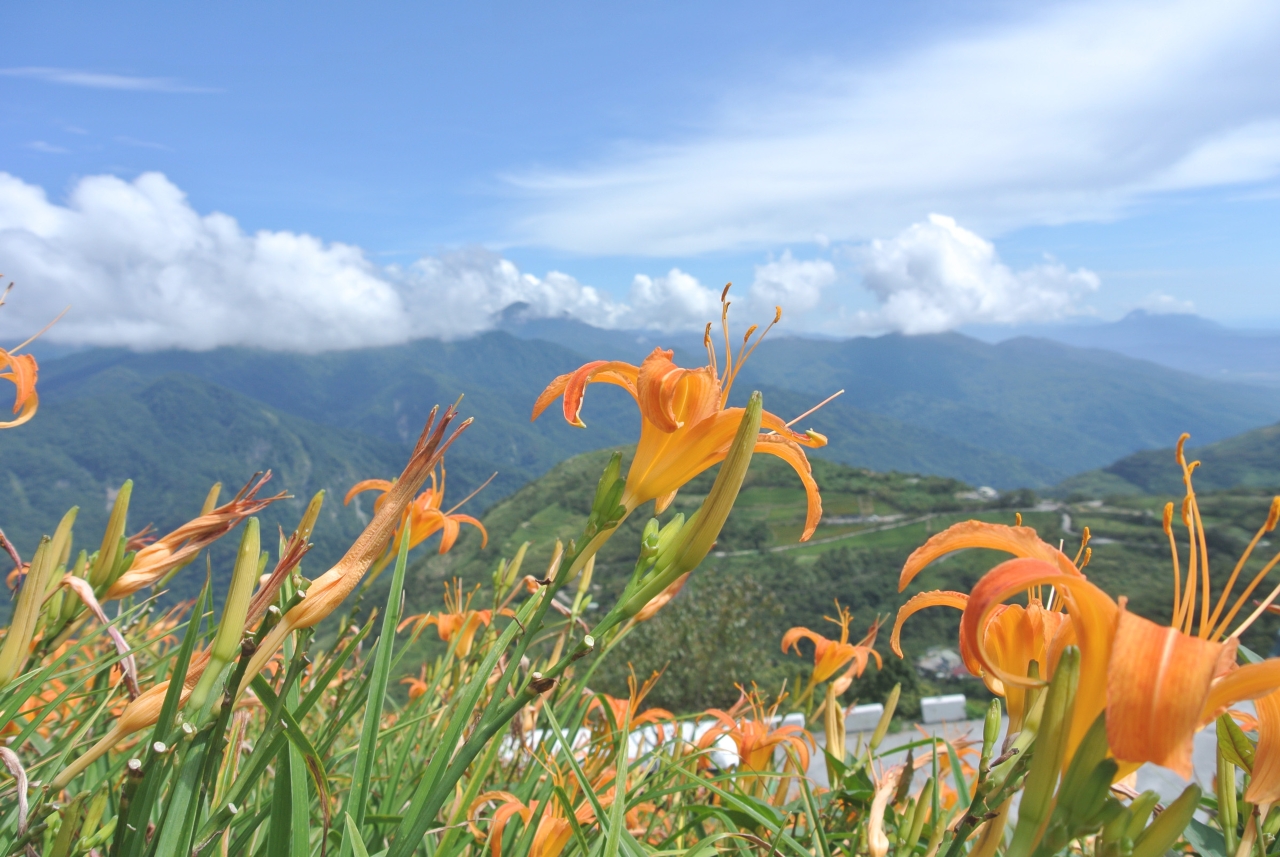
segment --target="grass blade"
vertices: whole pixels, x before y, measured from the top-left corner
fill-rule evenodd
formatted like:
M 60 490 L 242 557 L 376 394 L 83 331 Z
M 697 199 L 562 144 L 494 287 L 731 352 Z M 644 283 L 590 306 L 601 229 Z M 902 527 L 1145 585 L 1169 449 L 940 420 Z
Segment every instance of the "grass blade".
M 378 751 L 378 735 L 390 674 L 396 629 L 399 622 L 406 565 L 412 528 L 405 527 L 398 552 L 383 620 L 381 634 L 377 642 L 373 668 L 364 715 L 364 721 L 354 767 L 351 786 L 344 811 L 346 820 L 339 857 L 352 857 L 353 847 L 351 840 L 352 830 L 359 834 L 366 812 L 374 764 Z

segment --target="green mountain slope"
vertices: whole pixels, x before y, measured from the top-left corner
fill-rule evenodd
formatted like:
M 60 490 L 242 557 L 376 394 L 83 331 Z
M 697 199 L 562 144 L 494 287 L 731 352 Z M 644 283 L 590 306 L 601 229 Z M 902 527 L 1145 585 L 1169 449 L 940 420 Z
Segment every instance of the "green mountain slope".
M 170 373 L 128 390 L 44 403 L 35 421 L 18 429 L 0 433 L 0 506 L 3 528 L 27 558 L 42 534 L 50 532 L 65 509 L 78 504 L 77 547 L 97 548 L 115 492 L 126 478 L 135 481 L 129 519 L 130 532 L 152 522 L 161 534 L 197 515 L 209 486 L 221 480 L 225 500 L 257 471 L 271 469 L 275 475 L 264 490 L 269 495 L 285 489 L 295 496 L 263 511 L 264 542 L 274 554 L 276 526 L 292 530 L 311 495 L 324 488 L 328 494 L 312 554 L 304 563 L 313 571 L 328 567 L 357 536 L 363 525 L 357 507 L 342 507 L 342 495 L 357 480 L 372 475 L 394 475 L 404 465 L 399 447 L 352 431 L 323 426 L 278 411 L 262 403 L 188 375 Z M 192 594 L 204 576 L 194 567 L 174 581 L 176 594 Z M 230 556 L 235 544 L 219 543 L 220 556 Z M 214 563 L 218 573 L 227 573 L 227 563 Z
M 1255 429 L 1227 439 L 1187 449 L 1188 458 L 1201 460 L 1203 466 L 1197 471 L 1196 484 L 1208 491 L 1239 488 L 1280 490 L 1280 424 Z M 1105 468 L 1080 474 L 1065 481 L 1054 492 L 1064 496 L 1074 493 L 1099 497 L 1121 494 L 1144 493 L 1152 494 L 1175 493 L 1180 490 L 1181 476 L 1172 465 L 1175 450 L 1167 448 L 1138 452 L 1120 459 Z
M 1074 348 L 1044 340 L 1016 339 L 992 346 L 955 334 L 915 337 L 897 335 L 832 342 L 781 340 L 763 345 L 744 373 L 744 381 L 767 384 L 819 396 L 843 387 L 856 406 L 945 435 L 968 444 L 1037 463 L 1062 478 L 1115 460 L 1137 449 L 1166 447 L 1184 430 L 1205 441 L 1215 441 L 1273 421 L 1280 415 L 1280 399 L 1276 392 L 1214 382 L 1108 352 Z
M 734 393 L 738 398 L 757 388 L 768 393 L 771 410 L 795 416 L 840 387 L 848 393 L 805 422 L 832 439 L 818 456 L 879 470 L 906 469 L 936 473 L 996 487 L 1046 486 L 1139 449 L 1164 446 L 1183 429 L 1211 442 L 1280 418 L 1280 393 L 1220 384 L 1109 353 L 1077 349 L 1042 340 L 1020 339 L 993 346 L 956 334 L 914 337 L 892 336 L 835 341 L 768 339 L 747 365 Z M 465 492 L 497 470 L 500 476 L 478 502 L 481 507 L 512 492 L 569 455 L 635 439 L 636 408 L 623 391 L 602 384 L 591 389 L 584 414 L 591 431 L 573 430 L 553 410 L 533 425 L 527 419 L 535 396 L 552 378 L 595 358 L 639 360 L 657 344 L 672 343 L 684 366 L 706 361 L 696 338 L 600 330 L 567 320 L 544 320 L 455 342 L 424 340 L 395 346 L 306 355 L 239 349 L 138 354 L 98 349 L 47 362 L 42 377 L 42 394 L 51 402 L 106 388 L 128 390 L 173 370 L 195 375 L 316 423 L 360 431 L 393 444 L 408 445 L 431 405 L 464 395 L 462 413 L 478 417 L 467 441 L 453 456 L 456 487 Z

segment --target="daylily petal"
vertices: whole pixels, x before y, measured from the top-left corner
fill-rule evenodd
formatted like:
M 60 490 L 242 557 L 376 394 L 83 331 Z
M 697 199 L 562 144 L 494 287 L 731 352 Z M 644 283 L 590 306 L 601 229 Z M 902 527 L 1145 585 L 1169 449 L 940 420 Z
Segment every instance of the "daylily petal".
M 1256 805 L 1272 804 L 1280 800 L 1280 690 L 1275 690 L 1255 700 L 1257 719 L 1258 740 L 1251 782 L 1245 794 L 1245 800 Z
M 1226 650 L 1234 654 L 1234 646 L 1200 639 L 1137 616 L 1120 607 L 1108 676 L 1107 730 L 1108 742 L 1117 760 L 1154 763 L 1167 767 L 1186 778 L 1191 778 L 1193 741 L 1209 691 L 1210 682 Z
M 956 524 L 930 538 L 925 544 L 915 550 L 907 560 L 900 575 L 899 591 L 903 590 L 924 567 L 934 560 L 948 553 L 965 548 L 985 548 L 999 550 L 1024 558 L 1035 558 L 1053 565 L 1062 573 L 1075 576 L 1081 576 L 1079 571 L 1068 557 L 1059 550 L 1041 540 L 1034 529 L 1029 527 L 1014 527 L 971 520 Z
M 793 627 L 784 634 L 781 643 L 781 651 L 785 653 L 794 648 L 795 654 L 801 654 L 797 643 L 802 639 L 808 639 L 816 645 L 827 642 L 825 638 L 810 629 L 802 627 Z
M 449 551 L 458 537 L 460 530 L 460 523 L 452 516 L 442 516 L 441 527 L 441 539 L 438 552 L 443 555 Z
M 534 420 L 558 397 L 563 396 L 563 411 L 566 421 L 577 427 L 586 427 L 579 416 L 586 386 L 594 382 L 608 383 L 625 388 L 633 397 L 637 397 L 637 385 L 638 367 L 619 361 L 593 361 L 570 373 L 559 376 L 551 382 L 535 402 L 530 421 Z
M 936 590 L 920 593 L 912 597 L 899 608 L 891 635 L 890 644 L 891 649 L 899 658 L 903 657 L 900 641 L 901 630 L 907 618 L 923 609 L 934 606 L 947 606 L 964 610 L 968 603 L 969 596 L 961 592 Z M 970 669 L 976 676 L 979 665 L 975 659 Z
M 643 417 L 664 432 L 671 433 L 686 425 L 693 424 L 719 411 L 720 386 L 713 369 L 709 366 L 692 369 L 679 368 L 672 360 L 673 351 L 656 348 L 644 361 L 639 370 L 637 384 L 637 400 Z
M 1213 683 L 1204 705 L 1202 720 L 1209 720 L 1214 718 L 1234 702 L 1259 698 L 1268 694 L 1280 687 L 1280 658 L 1273 658 L 1259 663 L 1243 665 L 1220 678 Z
M 30 354 L 12 354 L 0 348 L 0 369 L 8 368 L 8 372 L 0 372 L 0 379 L 10 380 L 15 386 L 15 398 L 12 410 L 18 416 L 13 420 L 0 423 L 0 429 L 4 429 L 16 427 L 30 420 L 35 414 L 38 407 L 38 396 L 35 389 L 38 373 L 38 365 L 36 359 Z
M 348 505 L 353 498 L 360 493 L 370 490 L 376 490 L 380 492 L 385 493 L 391 490 L 393 484 L 390 480 L 380 479 L 366 479 L 358 482 L 349 489 L 344 498 L 344 505 Z
M 806 541 L 811 537 L 822 517 L 822 504 L 818 486 L 812 476 L 812 468 L 802 449 L 795 441 L 785 436 L 764 434 L 757 440 L 754 451 L 775 456 L 790 464 L 800 478 L 806 492 L 807 508 L 805 528 L 799 541 Z
M 762 415 L 762 428 L 775 432 L 782 437 L 804 446 L 819 448 L 828 444 L 826 436 L 814 431 L 809 431 L 804 433 L 794 432 L 779 416 L 767 412 Z
M 978 663 L 1009 687 L 1033 687 L 1044 683 L 1004 670 L 985 654 L 985 626 L 990 614 L 1008 598 L 1033 586 L 1054 585 L 1064 600 L 1071 618 L 1069 629 L 1081 651 L 1081 669 L 1067 755 L 1068 760 L 1092 723 L 1107 706 L 1107 673 L 1111 658 L 1111 642 L 1119 608 L 1108 596 L 1078 573 L 1068 575 L 1060 572 L 1056 566 L 1038 559 L 1022 558 L 1004 562 L 986 574 L 974 588 L 961 620 L 961 646 L 971 645 Z M 1056 664 L 1055 653 L 1062 651 L 1055 640 L 1043 677 L 1050 677 Z

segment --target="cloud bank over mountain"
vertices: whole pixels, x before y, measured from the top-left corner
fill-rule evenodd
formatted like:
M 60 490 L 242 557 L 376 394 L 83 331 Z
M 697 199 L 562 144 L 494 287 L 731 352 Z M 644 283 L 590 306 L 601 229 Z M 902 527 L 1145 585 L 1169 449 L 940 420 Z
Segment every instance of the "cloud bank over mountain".
M 1015 272 L 999 260 L 993 245 L 976 234 L 959 226 L 953 218 L 932 213 L 925 222 L 914 224 L 892 240 L 873 240 L 863 253 L 863 285 L 874 294 L 880 305 L 877 310 L 858 312 L 856 327 L 874 330 L 898 330 L 908 334 L 936 333 L 975 323 L 1012 324 L 1056 319 L 1076 312 L 1081 300 L 1101 286 L 1099 276 L 1085 269 L 1071 271 L 1056 260 Z
M 80 179 L 63 205 L 50 200 L 43 189 L 0 172 L 0 270 L 19 286 L 0 314 L 0 335 L 21 339 L 70 304 L 70 313 L 47 335 L 64 344 L 204 350 L 226 345 L 309 352 L 391 344 L 424 337 L 460 338 L 491 328 L 504 308 L 521 302 L 530 317 L 569 316 L 603 328 L 671 330 L 697 328 L 719 316 L 719 292 L 676 267 L 661 275 L 636 274 L 624 298 L 582 283 L 569 274 L 555 271 L 538 278 L 497 253 L 476 248 L 423 258 L 404 266 L 376 265 L 361 248 L 289 231 L 247 232 L 227 213 L 197 213 L 180 189 L 160 173 L 144 173 L 131 182 L 109 175 Z M 1072 312 L 1078 300 L 1099 286 L 1095 274 L 1052 262 L 1018 273 L 1001 264 L 991 243 L 936 214 L 891 239 L 853 250 L 862 270 L 841 271 L 828 259 L 797 259 L 789 250 L 756 266 L 753 282 L 740 294 L 750 312 L 769 316 L 778 304 L 801 323 L 849 293 L 840 283 L 862 281 L 880 303 L 878 310 L 843 313 L 837 330 L 824 320 L 824 332 L 934 332 L 977 321 L 1010 322 L 1057 317 Z

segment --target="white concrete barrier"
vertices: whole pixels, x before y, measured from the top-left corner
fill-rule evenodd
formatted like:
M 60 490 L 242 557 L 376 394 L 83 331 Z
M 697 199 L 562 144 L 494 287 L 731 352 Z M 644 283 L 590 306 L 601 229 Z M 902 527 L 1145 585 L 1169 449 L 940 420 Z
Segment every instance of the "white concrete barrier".
M 961 721 L 966 719 L 966 697 L 962 694 L 952 694 L 935 697 L 921 698 L 921 712 L 924 723 L 929 724 L 945 721 Z
M 884 707 L 881 703 L 855 705 L 847 712 L 845 724 L 847 731 L 854 732 L 871 731 L 875 729 L 884 713 Z

